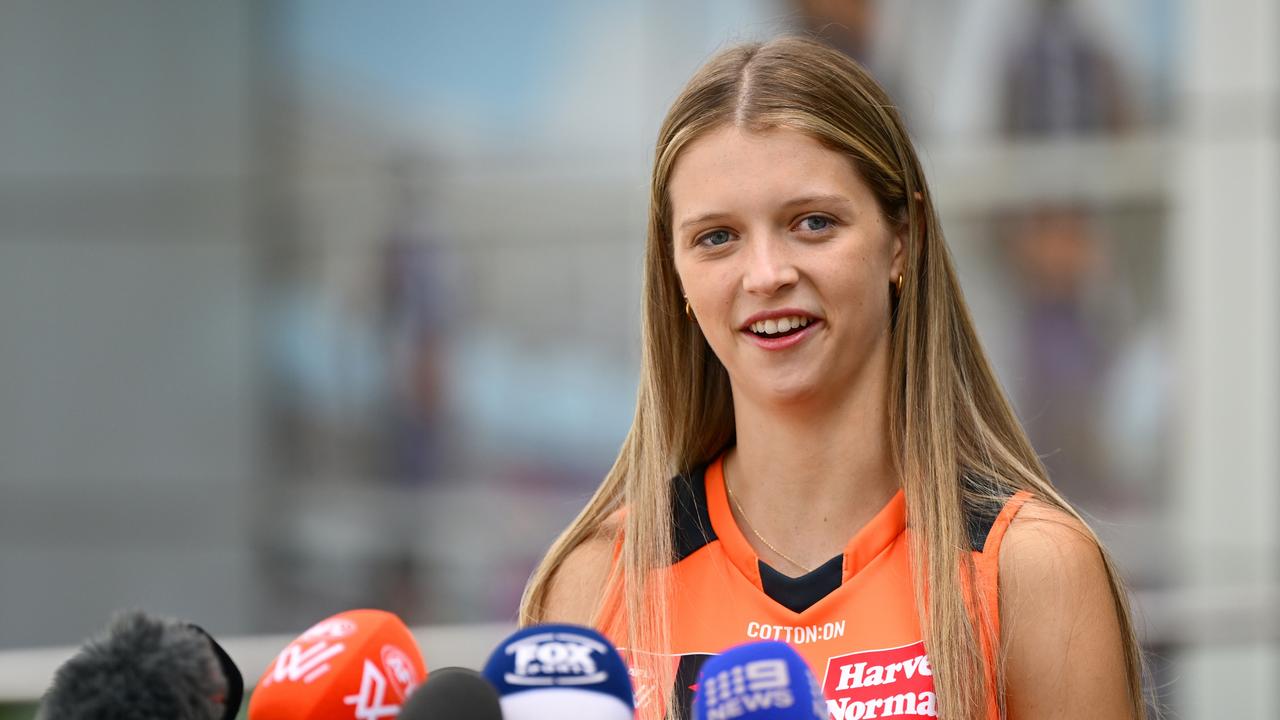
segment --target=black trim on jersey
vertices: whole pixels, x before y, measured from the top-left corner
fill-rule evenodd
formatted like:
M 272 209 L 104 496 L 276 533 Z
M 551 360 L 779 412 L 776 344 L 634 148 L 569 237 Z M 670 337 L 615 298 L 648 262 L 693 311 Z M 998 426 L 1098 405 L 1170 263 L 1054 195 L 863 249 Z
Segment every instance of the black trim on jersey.
M 989 481 L 970 475 L 965 477 L 965 481 L 971 491 L 984 496 L 996 495 L 999 500 L 991 499 L 981 503 L 966 502 L 964 509 L 966 529 L 971 549 L 975 552 L 982 552 L 993 525 L 1005 505 L 1012 496 L 1010 492 L 994 485 Z
M 674 562 L 679 562 L 703 547 L 718 539 L 711 523 L 705 484 L 705 465 L 674 478 L 672 485 L 673 537 Z M 759 562 L 763 589 L 770 598 L 796 612 L 801 612 L 840 586 L 843 574 L 842 556 L 837 556 L 808 574 L 797 578 L 788 577 L 762 562 Z M 964 478 L 969 490 L 981 496 L 996 496 L 998 500 L 966 504 L 964 508 L 966 532 L 972 551 L 981 553 L 995 521 L 1012 494 L 987 480 L 970 474 Z
M 680 709 L 679 717 L 687 719 L 692 717 L 693 702 L 696 692 L 695 688 L 701 668 L 705 662 L 715 655 L 707 654 L 688 654 L 680 657 L 673 689 L 675 693 L 676 707 Z
M 675 562 L 680 562 L 696 551 L 717 539 L 710 518 L 705 483 L 705 465 L 675 478 L 673 482 L 671 500 L 673 511 L 673 549 L 675 553 Z
M 840 587 L 843 579 L 843 555 L 838 555 L 803 576 L 793 577 L 786 576 L 762 561 L 758 561 L 763 590 L 771 599 L 796 613 L 801 613 Z

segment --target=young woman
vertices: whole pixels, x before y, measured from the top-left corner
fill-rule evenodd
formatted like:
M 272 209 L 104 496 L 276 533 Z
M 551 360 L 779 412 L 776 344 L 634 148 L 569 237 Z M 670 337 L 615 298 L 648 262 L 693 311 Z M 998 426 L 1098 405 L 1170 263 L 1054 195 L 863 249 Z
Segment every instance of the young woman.
M 716 55 L 696 74 L 668 112 L 656 146 L 646 258 L 643 359 L 636 416 L 617 461 L 586 508 L 556 542 L 531 580 L 521 607 L 521 622 L 565 621 L 596 625 L 630 653 L 643 717 L 682 716 L 701 659 L 755 638 L 786 640 L 805 656 L 826 692 L 831 718 L 1143 718 L 1140 660 L 1120 580 L 1095 536 L 1053 488 L 991 371 L 966 308 L 918 159 L 891 101 L 859 65 L 806 39 L 784 39 L 730 48 Z

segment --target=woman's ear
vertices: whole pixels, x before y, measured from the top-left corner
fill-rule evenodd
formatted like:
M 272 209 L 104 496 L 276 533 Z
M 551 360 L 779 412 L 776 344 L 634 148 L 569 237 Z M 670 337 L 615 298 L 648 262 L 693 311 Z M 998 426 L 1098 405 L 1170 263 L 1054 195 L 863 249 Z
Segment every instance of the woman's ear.
M 906 207 L 904 215 L 898 223 L 894 233 L 891 261 L 891 272 L 890 283 L 896 282 L 898 277 L 905 274 L 910 229 L 910 222 L 911 208 Z M 921 192 L 917 191 L 913 193 L 914 201 L 918 203 L 923 203 L 923 196 Z
M 896 282 L 898 277 L 906 273 L 907 241 L 909 230 L 906 224 L 902 224 L 899 229 L 895 231 L 892 242 L 892 249 L 890 273 L 890 283 Z

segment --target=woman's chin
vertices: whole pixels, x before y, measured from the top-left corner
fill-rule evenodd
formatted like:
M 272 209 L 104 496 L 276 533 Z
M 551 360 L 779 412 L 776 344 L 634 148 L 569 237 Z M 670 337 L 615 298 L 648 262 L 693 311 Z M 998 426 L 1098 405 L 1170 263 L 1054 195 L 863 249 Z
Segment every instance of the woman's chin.
M 795 378 L 788 378 L 770 384 L 762 388 L 758 395 L 763 403 L 784 407 L 791 407 L 803 405 L 810 405 L 821 400 L 824 396 L 828 396 L 830 392 L 824 392 L 821 384 L 807 379 Z

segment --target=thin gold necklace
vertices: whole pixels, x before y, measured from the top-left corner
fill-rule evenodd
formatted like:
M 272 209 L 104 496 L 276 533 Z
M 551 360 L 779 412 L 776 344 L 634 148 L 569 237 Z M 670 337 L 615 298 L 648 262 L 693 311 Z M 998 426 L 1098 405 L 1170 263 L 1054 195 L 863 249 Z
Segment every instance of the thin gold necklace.
M 793 559 L 777 548 L 766 539 L 754 528 L 733 491 L 726 479 L 725 486 L 730 499 L 742 518 L 748 530 L 769 549 L 777 555 L 790 563 L 794 566 L 801 569 L 806 574 L 813 570 Z

